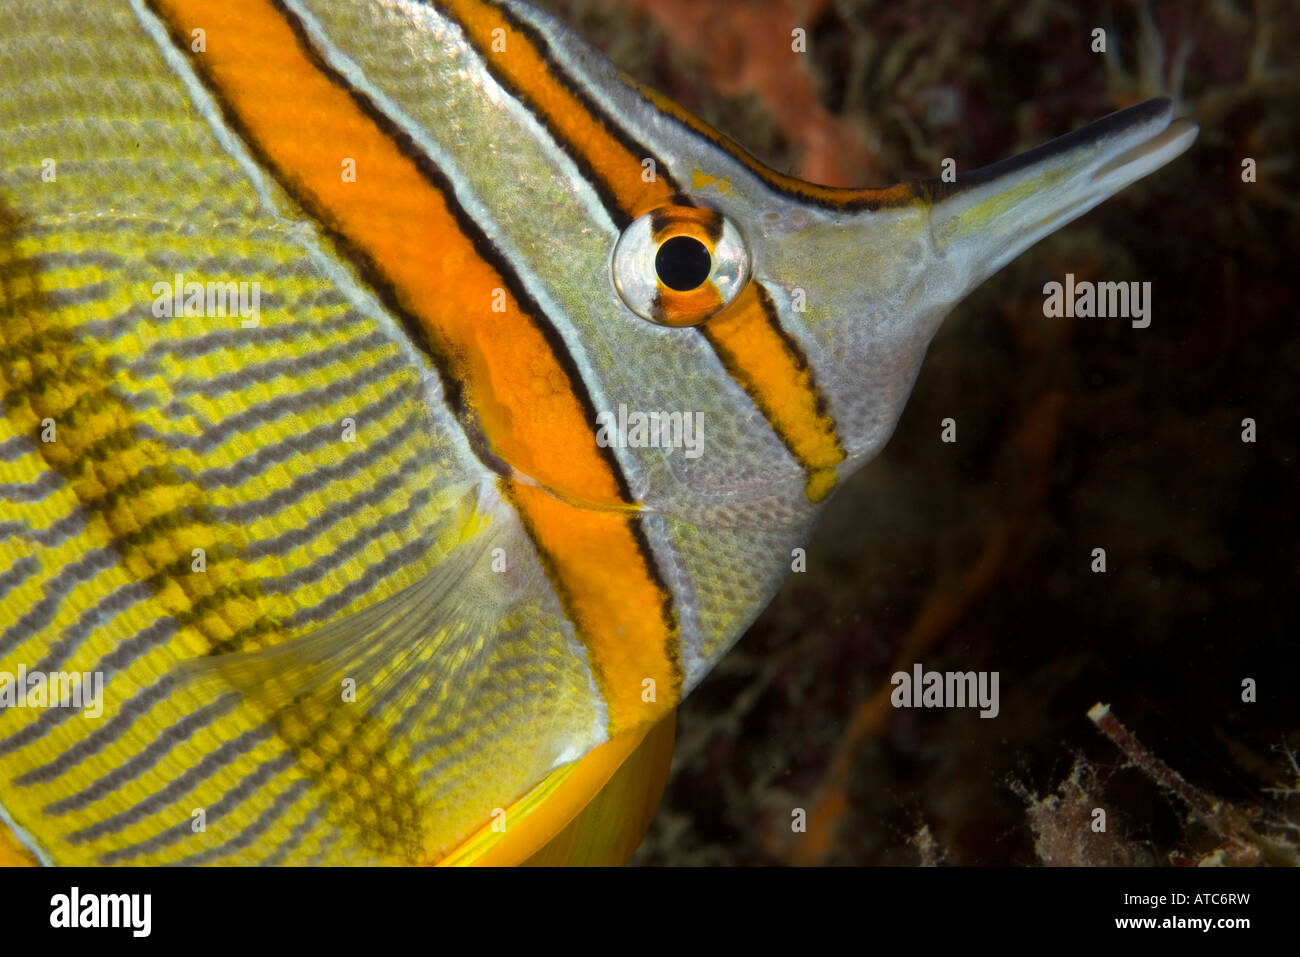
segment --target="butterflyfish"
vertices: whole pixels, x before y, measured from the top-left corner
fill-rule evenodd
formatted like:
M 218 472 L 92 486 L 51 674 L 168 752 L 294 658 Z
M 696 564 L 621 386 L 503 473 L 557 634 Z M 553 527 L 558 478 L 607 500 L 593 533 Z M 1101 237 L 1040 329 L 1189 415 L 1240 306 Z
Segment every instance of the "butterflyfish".
M 552 17 L 515 0 L 6 0 L 0 7 L 0 858 L 73 865 L 620 862 L 634 851 L 664 786 L 676 708 L 770 601 L 833 491 L 879 451 L 896 425 L 931 337 L 957 301 L 1023 250 L 1187 149 L 1197 132 L 1165 99 L 1140 103 L 998 165 L 880 189 L 825 188 L 777 173 L 661 95 L 629 79 Z

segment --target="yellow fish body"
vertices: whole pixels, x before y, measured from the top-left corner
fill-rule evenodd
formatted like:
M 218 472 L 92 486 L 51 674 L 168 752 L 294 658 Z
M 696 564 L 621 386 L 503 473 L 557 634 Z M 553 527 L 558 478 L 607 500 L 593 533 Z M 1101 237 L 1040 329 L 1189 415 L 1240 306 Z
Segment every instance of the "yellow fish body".
M 63 864 L 315 864 L 623 860 L 653 812 L 671 751 L 672 711 L 770 600 L 833 488 L 880 449 L 897 422 L 931 335 L 960 297 L 1032 243 L 1180 153 L 1196 135 L 1162 100 L 1140 105 L 987 171 L 879 190 L 834 190 L 780 177 L 660 96 L 631 84 L 551 18 L 515 0 L 52 0 L 36 5 L 0 2 L 0 726 L 0 857 Z

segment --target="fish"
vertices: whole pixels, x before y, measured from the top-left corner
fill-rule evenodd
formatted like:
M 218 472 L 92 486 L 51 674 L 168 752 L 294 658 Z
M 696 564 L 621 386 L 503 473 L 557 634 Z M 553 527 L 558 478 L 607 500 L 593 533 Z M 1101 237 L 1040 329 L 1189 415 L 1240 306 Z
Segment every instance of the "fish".
M 940 321 L 970 291 L 1035 242 L 1184 152 L 1198 132 L 1165 98 L 1140 103 L 990 167 L 870 190 L 823 187 L 775 171 L 667 98 L 627 77 L 556 19 L 519 0 L 53 0 L 0 4 L 0 811 L 0 862 L 74 865 L 207 865 L 623 863 L 633 853 L 655 810 L 671 760 L 676 709 L 772 599 L 830 496 L 887 443 Z

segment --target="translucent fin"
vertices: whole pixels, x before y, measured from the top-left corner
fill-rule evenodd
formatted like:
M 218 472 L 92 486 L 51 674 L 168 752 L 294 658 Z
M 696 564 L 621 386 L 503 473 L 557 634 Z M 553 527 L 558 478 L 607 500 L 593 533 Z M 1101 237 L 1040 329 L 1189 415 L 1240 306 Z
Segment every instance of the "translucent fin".
M 355 688 L 391 689 L 404 670 L 454 665 L 457 671 L 473 670 L 477 658 L 463 647 L 485 631 L 485 613 L 509 613 L 509 605 L 496 596 L 487 605 L 473 593 L 469 577 L 505 536 L 498 526 L 491 526 L 455 549 L 421 579 L 383 600 L 319 628 L 300 638 L 257 651 L 194 659 L 176 666 L 177 678 L 217 695 L 231 685 L 272 712 L 316 694 L 337 698 L 344 680 L 350 680 Z M 455 680 L 455 672 L 440 672 L 439 681 Z
M 528 546 L 517 524 L 504 514 L 474 508 L 462 514 L 462 524 L 440 537 L 455 542 L 435 567 L 415 583 L 383 600 L 284 644 L 261 650 L 206 658 L 180 665 L 174 672 L 201 701 L 211 701 L 234 689 L 275 729 L 332 808 L 331 820 L 382 861 L 416 862 L 449 849 L 557 766 L 601 741 L 603 716 L 581 645 L 575 640 L 539 567 L 524 560 Z

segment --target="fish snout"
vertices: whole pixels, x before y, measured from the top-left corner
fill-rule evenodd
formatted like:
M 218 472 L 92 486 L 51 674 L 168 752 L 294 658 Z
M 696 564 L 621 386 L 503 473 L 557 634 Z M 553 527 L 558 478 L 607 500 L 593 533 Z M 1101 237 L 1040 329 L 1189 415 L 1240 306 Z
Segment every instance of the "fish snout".
M 954 302 L 1027 248 L 1186 151 L 1198 133 L 1197 125 L 1185 119 L 1175 119 L 1173 101 L 1160 97 L 1126 108 L 1014 157 L 956 176 L 955 181 L 928 180 L 932 201 L 930 224 L 935 255 L 956 267 L 950 280 L 958 285 Z

